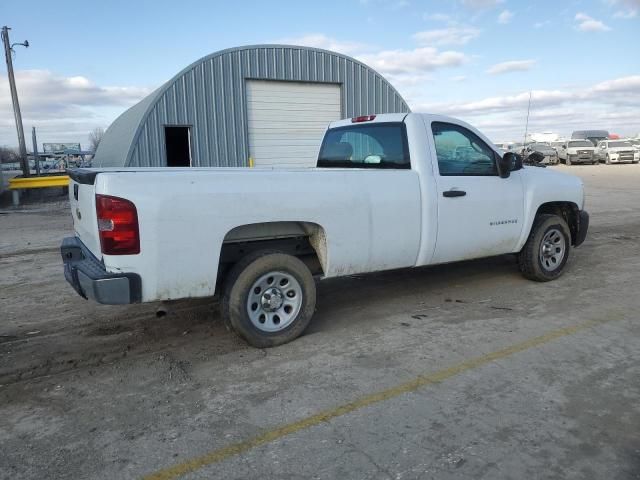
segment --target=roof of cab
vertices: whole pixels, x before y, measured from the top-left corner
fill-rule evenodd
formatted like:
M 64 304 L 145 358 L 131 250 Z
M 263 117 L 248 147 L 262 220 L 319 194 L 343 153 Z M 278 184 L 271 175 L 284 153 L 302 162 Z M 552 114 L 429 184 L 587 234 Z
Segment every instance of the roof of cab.
M 364 124 L 392 122 L 402 122 L 408 114 L 406 113 L 391 113 L 387 114 L 377 114 L 373 120 L 369 120 L 361 123 Z M 334 121 L 329 124 L 328 128 L 333 128 L 346 126 L 354 123 L 351 118 L 348 118 Z
M 402 122 L 405 121 L 406 117 L 412 115 L 419 115 L 423 117 L 426 122 L 431 122 L 436 121 L 453 123 L 469 127 L 467 123 L 455 118 L 444 115 L 428 113 L 412 112 L 410 113 L 399 113 L 377 114 L 373 116 L 376 117 L 372 120 L 367 120 L 357 123 L 361 124 L 382 123 Z M 347 118 L 331 122 L 328 127 L 329 129 L 351 125 L 355 123 L 352 118 Z

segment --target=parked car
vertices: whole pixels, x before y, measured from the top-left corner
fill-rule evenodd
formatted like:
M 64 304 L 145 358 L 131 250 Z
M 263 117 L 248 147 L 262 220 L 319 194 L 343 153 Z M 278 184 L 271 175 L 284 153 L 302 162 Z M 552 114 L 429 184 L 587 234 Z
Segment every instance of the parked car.
M 536 281 L 551 281 L 563 273 L 572 246 L 579 246 L 585 239 L 590 218 L 584 209 L 584 187 L 577 177 L 534 166 L 524 166 L 520 157 L 510 152 L 500 156 L 487 137 L 466 123 L 444 116 L 413 113 L 364 116 L 330 123 L 320 149 L 316 169 L 275 170 L 268 168 L 174 168 L 70 169 L 70 203 L 75 236 L 64 239 L 61 249 L 66 279 L 81 296 L 111 305 L 210 296 L 219 291 L 224 321 L 252 345 L 266 348 L 297 338 L 309 324 L 316 305 L 316 277 L 323 278 L 444 263 L 503 254 L 516 254 L 522 275 Z
M 640 160 L 640 152 L 634 148 L 630 142 L 622 140 L 603 140 L 598 143 L 596 150 L 597 155 L 600 162 L 604 161 L 606 164 L 619 163 L 623 163 L 627 162 L 632 163 L 638 163 Z
M 522 155 L 524 147 L 524 144 L 520 142 L 513 142 L 507 144 L 505 149 L 503 149 L 507 152 L 511 152 L 515 154 Z
M 596 149 L 589 140 L 569 140 L 560 147 L 558 153 L 559 160 L 567 165 L 571 165 L 575 163 L 585 163 L 594 164 L 599 163 L 595 153 Z
M 600 141 L 605 140 L 609 138 L 609 132 L 605 130 L 583 130 L 581 131 L 573 131 L 571 138 L 574 139 L 585 139 L 591 141 L 595 147 Z
M 560 141 L 555 141 L 549 142 L 550 146 L 559 154 L 559 150 L 566 142 L 566 140 L 558 140 Z
M 543 142 L 529 143 L 524 149 L 523 155 L 526 161 L 532 152 L 539 152 L 544 155 L 544 159 L 540 163 L 544 164 L 553 165 L 558 164 L 558 155 L 556 151 L 551 147 L 549 143 Z

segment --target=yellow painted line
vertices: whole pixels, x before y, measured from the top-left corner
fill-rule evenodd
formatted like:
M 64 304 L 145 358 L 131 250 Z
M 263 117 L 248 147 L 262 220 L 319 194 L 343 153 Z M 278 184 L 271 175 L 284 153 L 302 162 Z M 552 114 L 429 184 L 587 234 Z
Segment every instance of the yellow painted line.
M 423 387 L 439 383 L 462 373 L 476 369 L 487 364 L 576 333 L 591 327 L 622 318 L 621 314 L 613 313 L 605 319 L 591 320 L 577 325 L 559 329 L 491 353 L 471 359 L 448 368 L 434 373 L 419 376 L 405 383 L 372 394 L 366 395 L 349 403 L 319 413 L 265 432 L 252 438 L 224 447 L 175 465 L 162 469 L 143 477 L 144 480 L 172 480 L 184 475 L 248 451 L 254 448 L 271 442 L 305 429 L 310 428 L 368 406 L 388 400 L 406 393 L 413 392 Z
M 67 187 L 69 184 L 69 175 L 53 175 L 51 176 L 42 176 L 38 177 L 36 176 L 24 178 L 11 178 L 9 181 L 9 189 L 15 189 L 44 188 L 49 187 Z

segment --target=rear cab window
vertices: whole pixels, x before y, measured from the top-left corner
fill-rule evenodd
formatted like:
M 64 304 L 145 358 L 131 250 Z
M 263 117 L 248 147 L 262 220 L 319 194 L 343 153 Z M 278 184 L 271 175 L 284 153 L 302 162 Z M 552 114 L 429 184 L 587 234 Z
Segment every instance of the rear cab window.
M 334 128 L 327 131 L 320 150 L 317 166 L 321 168 L 355 168 L 378 169 L 410 169 L 410 160 L 405 127 L 404 123 L 394 122 L 392 123 L 357 124 Z

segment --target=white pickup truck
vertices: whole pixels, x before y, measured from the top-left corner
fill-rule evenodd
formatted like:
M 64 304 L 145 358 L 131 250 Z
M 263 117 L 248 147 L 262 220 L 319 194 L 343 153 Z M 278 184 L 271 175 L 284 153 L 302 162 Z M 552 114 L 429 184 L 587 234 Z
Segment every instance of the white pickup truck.
M 562 274 L 572 246 L 583 243 L 590 219 L 584 208 L 584 186 L 578 178 L 537 166 L 523 166 L 521 158 L 510 151 L 501 156 L 486 137 L 464 122 L 444 116 L 413 113 L 373 115 L 330 123 L 320 149 L 316 169 L 224 168 L 71 169 L 70 202 L 76 236 L 64 239 L 61 249 L 67 279 L 79 294 L 101 303 L 120 304 L 212 296 L 220 291 L 224 321 L 255 347 L 270 347 L 297 338 L 309 324 L 316 305 L 316 283 L 313 279 L 437 264 L 504 254 L 516 254 L 523 275 L 537 281 L 549 281 Z
M 559 160 L 564 162 L 567 166 L 578 163 L 584 163 L 597 164 L 598 160 L 593 143 L 589 140 L 579 140 L 569 140 L 563 143 L 558 149 L 558 156 Z

